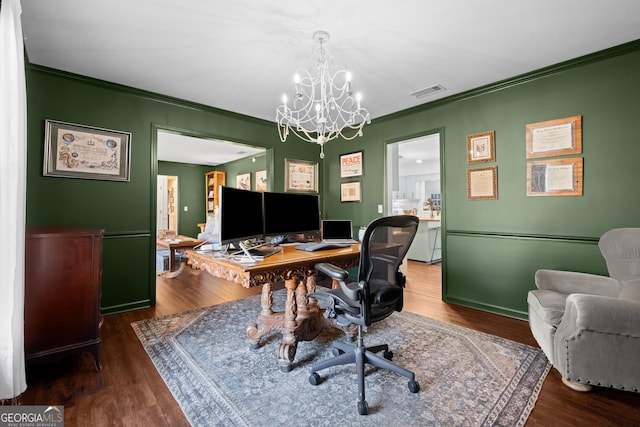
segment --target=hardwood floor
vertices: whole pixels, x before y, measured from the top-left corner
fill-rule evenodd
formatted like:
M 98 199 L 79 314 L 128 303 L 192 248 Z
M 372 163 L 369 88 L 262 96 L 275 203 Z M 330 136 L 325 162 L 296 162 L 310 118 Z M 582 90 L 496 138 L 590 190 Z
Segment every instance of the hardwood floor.
M 207 306 L 259 294 L 260 288 L 246 289 L 232 283 L 214 278 L 206 273 L 194 274 L 186 270 L 173 279 L 157 277 L 157 305 L 152 308 L 106 316 L 101 330 L 103 371 L 95 372 L 91 355 L 72 356 L 53 364 L 34 366 L 28 369 L 28 390 L 18 399 L 21 405 L 65 405 L 65 426 L 179 426 L 188 424 L 176 402 L 160 377 L 130 326 L 130 322 Z M 640 394 L 599 388 L 589 393 L 574 392 L 562 384 L 556 371 L 552 369 L 544 383 L 539 398 L 525 426 L 640 426 Z M 440 300 L 441 266 L 409 261 L 407 273 L 408 281 L 405 293 L 405 310 L 436 319 L 485 332 L 537 347 L 526 322 L 446 303 Z

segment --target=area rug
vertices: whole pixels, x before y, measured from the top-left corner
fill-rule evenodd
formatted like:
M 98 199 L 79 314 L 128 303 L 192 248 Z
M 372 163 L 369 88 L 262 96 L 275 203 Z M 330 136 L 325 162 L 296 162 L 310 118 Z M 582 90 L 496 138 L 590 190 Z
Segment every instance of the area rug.
M 540 349 L 406 312 L 396 313 L 368 328 L 365 344 L 388 343 L 394 354 L 393 361 L 414 372 L 421 387 L 420 393 L 410 393 L 405 378 L 385 370 L 369 367 L 366 378 L 366 395 L 370 415 L 362 416 L 357 413 L 357 384 L 354 366 L 333 367 L 320 372 L 323 380 L 317 387 L 309 384 L 309 369 L 314 362 L 332 357 L 331 340 L 344 340 L 341 333 L 330 328 L 313 341 L 299 343 L 293 371 L 286 373 L 278 369 L 276 352 L 280 337 L 277 331 L 264 338 L 259 349 L 251 350 L 245 335 L 246 324 L 254 320 L 260 309 L 260 296 L 168 316 L 131 323 L 132 327 L 190 423 L 195 426 L 423 426 L 522 426 L 532 410 L 550 365 Z M 274 310 L 284 307 L 284 291 L 274 292 Z

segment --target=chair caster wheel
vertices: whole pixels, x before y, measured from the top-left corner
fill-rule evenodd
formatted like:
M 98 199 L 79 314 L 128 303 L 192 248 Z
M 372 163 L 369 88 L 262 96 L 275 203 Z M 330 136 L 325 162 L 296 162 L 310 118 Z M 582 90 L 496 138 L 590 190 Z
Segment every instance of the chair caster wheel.
M 309 381 L 311 385 L 317 386 L 321 382 L 321 378 L 319 374 L 317 373 L 312 373 L 309 377 Z
M 383 352 L 383 357 L 388 360 L 391 361 L 393 357 L 393 352 L 388 350 L 387 350 Z
M 418 382 L 413 380 L 411 380 L 408 382 L 408 386 L 409 390 L 411 393 L 415 393 L 419 392 L 420 388 L 420 386 Z
M 366 401 L 361 401 L 363 402 L 358 402 L 357 407 L 358 405 L 358 413 L 361 415 L 368 415 L 369 410 L 368 405 Z
M 250 343 L 249 346 L 250 350 L 256 350 L 260 348 L 260 344 L 259 342 L 257 343 Z

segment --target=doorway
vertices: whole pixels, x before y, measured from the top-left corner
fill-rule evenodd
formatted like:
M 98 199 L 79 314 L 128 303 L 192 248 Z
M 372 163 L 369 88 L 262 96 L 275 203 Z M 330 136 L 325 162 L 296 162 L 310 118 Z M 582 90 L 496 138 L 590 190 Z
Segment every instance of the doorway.
M 425 296 L 441 298 L 442 294 L 441 265 L 442 258 L 441 241 L 441 224 L 442 210 L 440 156 L 440 133 L 436 132 L 405 140 L 388 143 L 386 149 L 386 198 L 385 203 L 387 215 L 413 214 L 421 218 L 418 231 L 407 254 L 406 271 L 407 276 L 416 280 L 409 280 L 406 286 L 412 288 L 414 292 Z
M 176 208 L 178 205 L 178 176 L 157 175 L 157 217 L 156 236 L 168 233 L 178 235 L 178 212 Z

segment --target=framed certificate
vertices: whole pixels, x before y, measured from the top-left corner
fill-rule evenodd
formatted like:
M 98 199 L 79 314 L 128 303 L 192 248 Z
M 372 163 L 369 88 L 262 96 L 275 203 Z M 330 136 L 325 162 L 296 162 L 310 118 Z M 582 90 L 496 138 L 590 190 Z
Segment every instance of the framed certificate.
M 575 158 L 568 158 L 544 160 L 532 161 L 527 161 L 527 196 L 582 196 L 583 192 L 583 158 L 577 157 Z
M 45 176 L 88 179 L 122 181 L 129 181 L 130 165 L 130 151 L 131 133 L 51 120 L 45 120 L 45 136 L 43 174 Z
M 467 196 L 468 200 L 478 200 L 497 199 L 497 166 L 490 167 L 476 168 L 467 169 Z
M 580 154 L 582 151 L 582 116 L 573 116 L 565 118 L 530 124 L 526 125 L 526 158 L 532 158 L 558 156 L 563 155 Z
M 318 163 L 299 160 L 287 159 L 285 157 L 285 192 L 307 192 L 318 193 Z

